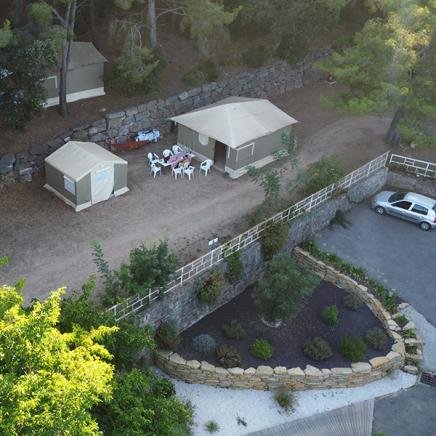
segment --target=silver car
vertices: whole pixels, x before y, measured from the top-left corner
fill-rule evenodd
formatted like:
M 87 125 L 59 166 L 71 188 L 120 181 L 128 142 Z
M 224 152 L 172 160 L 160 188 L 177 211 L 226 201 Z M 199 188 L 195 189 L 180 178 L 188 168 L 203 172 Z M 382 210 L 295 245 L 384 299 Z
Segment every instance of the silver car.
M 436 228 L 436 200 L 423 195 L 410 192 L 402 192 L 382 191 L 375 196 L 372 201 L 372 206 L 376 213 L 382 215 L 386 213 L 415 223 L 419 225 L 420 229 L 427 231 L 432 228 Z

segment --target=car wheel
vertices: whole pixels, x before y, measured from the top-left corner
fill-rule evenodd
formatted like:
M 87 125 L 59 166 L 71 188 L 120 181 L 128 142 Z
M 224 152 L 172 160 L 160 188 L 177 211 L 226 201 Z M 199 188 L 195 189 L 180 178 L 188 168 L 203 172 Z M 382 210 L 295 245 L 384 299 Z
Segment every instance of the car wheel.
M 425 222 L 421 222 L 419 225 L 420 229 L 424 231 L 429 231 L 431 227 L 429 223 Z
M 380 206 L 376 206 L 375 209 L 374 209 L 377 214 L 381 215 L 385 214 L 385 210 L 384 208 Z

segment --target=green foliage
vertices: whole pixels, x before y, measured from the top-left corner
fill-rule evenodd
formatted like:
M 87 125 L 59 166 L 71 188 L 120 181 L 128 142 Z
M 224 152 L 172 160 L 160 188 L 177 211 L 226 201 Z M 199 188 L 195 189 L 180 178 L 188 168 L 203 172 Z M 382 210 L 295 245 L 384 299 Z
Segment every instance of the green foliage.
M 9 257 L 8 256 L 4 256 L 0 258 L 0 268 L 1 268 L 7 265 L 9 261 Z
M 52 22 L 53 18 L 53 14 L 50 5 L 44 1 L 30 3 L 28 11 L 29 17 L 31 17 L 36 24 L 41 28 L 47 28 Z
M 36 40 L 28 44 L 17 46 L 12 44 L 0 50 L 0 118 L 9 126 L 16 129 L 23 128 L 25 122 L 30 120 L 32 116 L 41 111 L 46 98 L 46 92 L 42 82 L 49 74 L 49 72 L 56 62 L 56 57 L 53 45 L 50 41 L 42 41 Z
M 250 346 L 250 351 L 254 357 L 264 360 L 267 360 L 271 358 L 273 354 L 273 348 L 271 344 L 266 340 L 262 339 L 256 339 Z
M 235 252 L 224 258 L 227 265 L 227 276 L 229 280 L 232 284 L 237 283 L 241 276 L 244 270 L 244 267 L 241 261 L 240 256 L 240 251 L 235 251 Z
M 205 430 L 209 433 L 214 433 L 219 432 L 220 427 L 219 426 L 215 421 L 208 421 L 205 425 Z
M 342 211 L 338 209 L 335 214 L 335 215 L 330 221 L 330 225 L 339 225 L 344 228 L 348 228 L 350 226 L 351 222 L 347 219 L 345 215 Z
M 218 78 L 218 71 L 216 66 L 212 59 L 206 58 L 201 61 L 197 63 L 194 67 L 183 74 L 182 79 L 185 84 L 192 86 L 196 86 L 200 85 L 204 83 L 216 81 Z
M 403 327 L 409 322 L 408 318 L 404 315 L 401 315 L 397 317 L 396 316 L 395 320 L 397 324 L 401 327 Z
M 197 297 L 200 302 L 204 304 L 211 305 L 215 304 L 218 300 L 224 287 L 225 283 L 223 274 L 220 269 L 213 269 L 204 280 L 199 283 L 197 290 Z
M 290 256 L 284 254 L 276 257 L 267 264 L 265 272 L 259 281 L 257 286 L 253 293 L 254 301 L 262 317 L 268 321 L 285 321 L 294 318 L 305 305 L 306 298 L 310 296 L 319 282 L 317 277 L 304 271 L 298 267 Z
M 373 349 L 382 351 L 386 349 L 388 343 L 388 339 L 385 333 L 381 328 L 376 327 L 371 329 L 370 329 L 366 332 L 365 337 L 366 342 L 370 345 Z
M 329 155 L 321 158 L 320 160 L 309 165 L 306 169 L 299 173 L 295 182 L 291 186 L 291 190 L 298 189 L 304 196 L 308 196 L 332 184 L 338 182 L 345 174 L 344 165 L 337 155 Z
M 216 357 L 220 365 L 225 368 L 230 368 L 239 367 L 241 363 L 241 356 L 237 349 L 230 345 L 222 344 L 217 347 L 215 353 Z
M 280 388 L 274 393 L 274 398 L 278 405 L 288 414 L 289 414 L 295 411 L 296 403 L 296 399 L 293 391 L 284 388 Z
M 180 343 L 181 339 L 177 332 L 176 328 L 172 324 L 165 322 L 161 322 L 158 327 L 155 334 L 155 340 L 157 345 L 162 349 L 176 351 L 178 346 Z
M 169 250 L 168 245 L 166 241 L 161 241 L 157 244 L 153 244 L 151 247 L 147 247 L 144 243 L 130 252 L 129 260 L 129 264 L 122 264 L 117 275 L 123 287 L 131 294 L 143 294 L 150 289 L 154 289 L 161 288 L 169 282 L 177 267 L 177 258 L 175 254 Z
M 249 67 L 258 67 L 262 66 L 267 58 L 269 53 L 267 48 L 263 42 L 261 41 L 251 44 L 243 51 L 242 56 L 243 63 Z
M 343 303 L 346 308 L 352 310 L 356 311 L 363 306 L 364 302 L 363 301 L 358 295 L 352 292 L 346 292 L 343 297 Z
M 261 234 L 260 241 L 262 252 L 265 258 L 266 259 L 270 259 L 279 252 L 286 242 L 288 237 L 289 231 L 289 224 L 285 222 L 278 222 L 276 223 L 270 222 L 265 228 Z
M 413 355 L 417 353 L 417 346 L 408 344 L 405 344 L 405 350 L 407 354 L 409 354 Z
M 193 338 L 192 343 L 192 348 L 199 353 L 206 356 L 213 353 L 215 350 L 217 346 L 215 339 L 211 336 L 207 334 L 202 334 Z
M 12 30 L 11 29 L 10 21 L 6 19 L 3 24 L 0 28 L 0 49 L 4 49 L 12 43 L 14 35 Z
M 324 323 L 328 325 L 333 327 L 337 325 L 339 322 L 339 311 L 336 305 L 334 304 L 332 305 L 327 305 L 322 311 L 321 316 Z
M 174 388 L 169 380 L 160 379 L 154 375 L 152 371 L 148 369 L 143 370 L 135 369 L 128 373 L 119 373 L 115 376 L 113 391 L 113 400 L 98 408 L 96 412 L 101 429 L 105 435 L 115 436 L 119 435 L 146 436 L 160 435 L 165 436 L 187 436 L 191 434 L 189 428 L 192 417 L 192 413 L 188 405 L 180 402 L 175 396 Z
M 341 338 L 340 349 L 341 354 L 346 358 L 353 362 L 361 361 L 364 359 L 366 350 L 366 345 L 364 341 L 359 338 L 354 338 L 349 336 L 345 336 Z
M 246 337 L 246 333 L 242 323 L 236 320 L 232 320 L 228 323 L 224 324 L 222 328 L 224 334 L 226 338 L 236 340 L 241 340 L 245 338 Z
M 402 331 L 402 336 L 405 338 L 412 338 L 416 339 L 417 337 L 414 331 L 409 329 Z
M 328 342 L 324 338 L 320 337 L 314 337 L 314 338 L 306 342 L 303 347 L 303 351 L 306 356 L 316 361 L 321 361 L 329 359 L 333 354 L 332 350 Z
M 99 326 L 88 331 L 77 327 L 70 333 L 61 333 L 56 327 L 61 311 L 60 304 L 62 289 L 56 291 L 44 302 L 35 301 L 31 307 L 24 309 L 22 297 L 14 287 L 1 286 L 0 293 L 0 408 L 2 417 L 0 421 L 0 433 L 6 435 L 29 434 L 97 434 L 98 426 L 91 414 L 92 408 L 111 397 L 111 382 L 113 375 L 113 366 L 107 361 L 112 358 L 108 351 L 101 343 L 106 336 L 116 332 L 116 327 Z

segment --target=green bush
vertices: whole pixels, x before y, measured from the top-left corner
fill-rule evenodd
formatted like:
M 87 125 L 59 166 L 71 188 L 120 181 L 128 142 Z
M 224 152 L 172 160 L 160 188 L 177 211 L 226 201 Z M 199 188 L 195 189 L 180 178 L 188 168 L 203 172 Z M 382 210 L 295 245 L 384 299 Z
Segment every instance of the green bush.
M 345 174 L 345 170 L 342 162 L 337 155 L 330 155 L 322 158 L 318 161 L 311 164 L 302 172 L 298 176 L 296 182 L 296 186 L 304 196 L 308 196 L 340 180 Z
M 192 343 L 192 348 L 196 351 L 203 355 L 208 355 L 214 352 L 217 346 L 216 342 L 213 337 L 207 334 L 203 334 L 193 338 Z
M 219 432 L 220 427 L 219 426 L 215 421 L 208 421 L 205 425 L 205 430 L 209 433 L 214 433 Z
M 320 337 L 316 337 L 304 343 L 303 350 L 304 354 L 308 357 L 316 361 L 321 361 L 329 359 L 333 354 L 332 350 L 328 342 L 324 338 Z
M 388 339 L 385 333 L 381 328 L 375 327 L 376 328 L 369 329 L 366 333 L 365 337 L 366 341 L 373 349 L 382 351 L 386 349 L 388 343 Z
M 404 315 L 401 315 L 395 318 L 395 322 L 401 327 L 403 327 L 409 322 L 408 318 Z
M 200 302 L 204 304 L 211 305 L 215 304 L 218 300 L 222 290 L 225 284 L 223 274 L 220 269 L 215 269 L 211 272 L 210 272 L 206 279 L 201 282 L 198 286 L 197 291 L 197 297 Z
M 176 351 L 178 346 L 180 343 L 181 339 L 177 332 L 175 328 L 172 324 L 165 322 L 161 322 L 158 327 L 155 334 L 155 340 L 158 347 L 167 350 Z
M 266 340 L 262 339 L 257 339 L 251 344 L 250 349 L 251 352 L 254 357 L 261 359 L 266 360 L 271 358 L 273 354 L 273 348 L 271 344 Z
M 352 310 L 356 311 L 361 307 L 362 307 L 364 303 L 362 299 L 356 294 L 352 292 L 346 292 L 344 296 L 343 297 L 343 303 L 346 308 Z
M 129 260 L 129 264 L 122 264 L 120 269 L 117 275 L 124 289 L 128 290 L 130 294 L 142 294 L 151 289 L 161 288 L 169 282 L 177 267 L 177 256 L 169 249 L 166 241 L 161 241 L 157 244 L 153 244 L 151 247 L 147 247 L 144 243 L 130 252 Z
M 314 275 L 306 272 L 298 267 L 289 255 L 283 254 L 276 257 L 267 263 L 265 272 L 253 292 L 253 299 L 263 319 L 270 322 L 285 321 L 294 318 L 304 306 L 307 298 L 311 295 L 320 280 Z
M 225 368 L 230 368 L 239 367 L 241 363 L 241 356 L 235 347 L 226 344 L 222 344 L 217 347 L 215 351 L 216 357 L 220 365 Z
M 338 324 L 339 320 L 339 311 L 336 305 L 335 304 L 333 305 L 329 305 L 324 308 L 321 313 L 322 319 L 324 323 L 330 326 L 335 326 Z
M 348 359 L 353 362 L 363 361 L 366 350 L 366 345 L 364 341 L 359 338 L 355 338 L 347 336 L 343 336 L 341 340 L 340 347 L 340 351 L 344 357 Z
M 201 61 L 193 68 L 182 75 L 182 81 L 188 85 L 193 86 L 197 86 L 202 84 L 206 82 L 215 82 L 218 78 L 218 71 L 216 66 L 212 59 L 208 58 Z
M 277 254 L 284 245 L 288 237 L 289 229 L 289 225 L 286 223 L 278 223 L 270 223 L 261 234 L 260 241 L 262 252 L 265 258 L 266 259 L 270 259 L 276 254 Z
M 279 388 L 276 392 L 274 396 L 274 398 L 278 405 L 288 414 L 289 414 L 295 411 L 296 401 L 295 396 L 293 391 L 285 389 L 286 388 Z
M 402 331 L 402 336 L 405 338 L 412 338 L 416 339 L 417 337 L 414 331 L 410 329 L 409 329 Z
M 227 265 L 227 276 L 229 280 L 232 284 L 237 283 L 241 276 L 244 269 L 243 265 L 240 259 L 240 253 L 241 252 L 237 251 L 228 256 L 224 258 Z
M 246 333 L 244 328 L 243 327 L 242 323 L 236 320 L 232 320 L 230 323 L 227 323 L 223 325 L 223 332 L 226 338 L 231 339 L 237 340 L 241 340 L 245 338 L 246 337 Z

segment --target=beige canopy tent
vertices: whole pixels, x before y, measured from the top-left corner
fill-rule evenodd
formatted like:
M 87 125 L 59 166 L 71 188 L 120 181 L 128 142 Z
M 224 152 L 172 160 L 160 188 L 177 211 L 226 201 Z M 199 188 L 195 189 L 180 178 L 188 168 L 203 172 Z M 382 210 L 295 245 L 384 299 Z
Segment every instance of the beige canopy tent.
M 170 119 L 178 124 L 178 142 L 191 150 L 201 158 L 213 159 L 216 167 L 229 173 L 232 178 L 238 177 L 246 172 L 246 167 L 250 165 L 260 167 L 272 161 L 272 154 L 283 147 L 283 134 L 290 134 L 292 125 L 298 122 L 267 100 L 238 97 L 230 97 L 213 104 L 182 115 L 173 117 Z
M 127 186 L 127 162 L 95 143 L 86 142 L 70 141 L 45 159 L 46 183 L 44 187 L 52 192 L 78 211 L 97 203 L 108 199 L 112 196 L 118 196 L 125 193 L 129 190 Z

